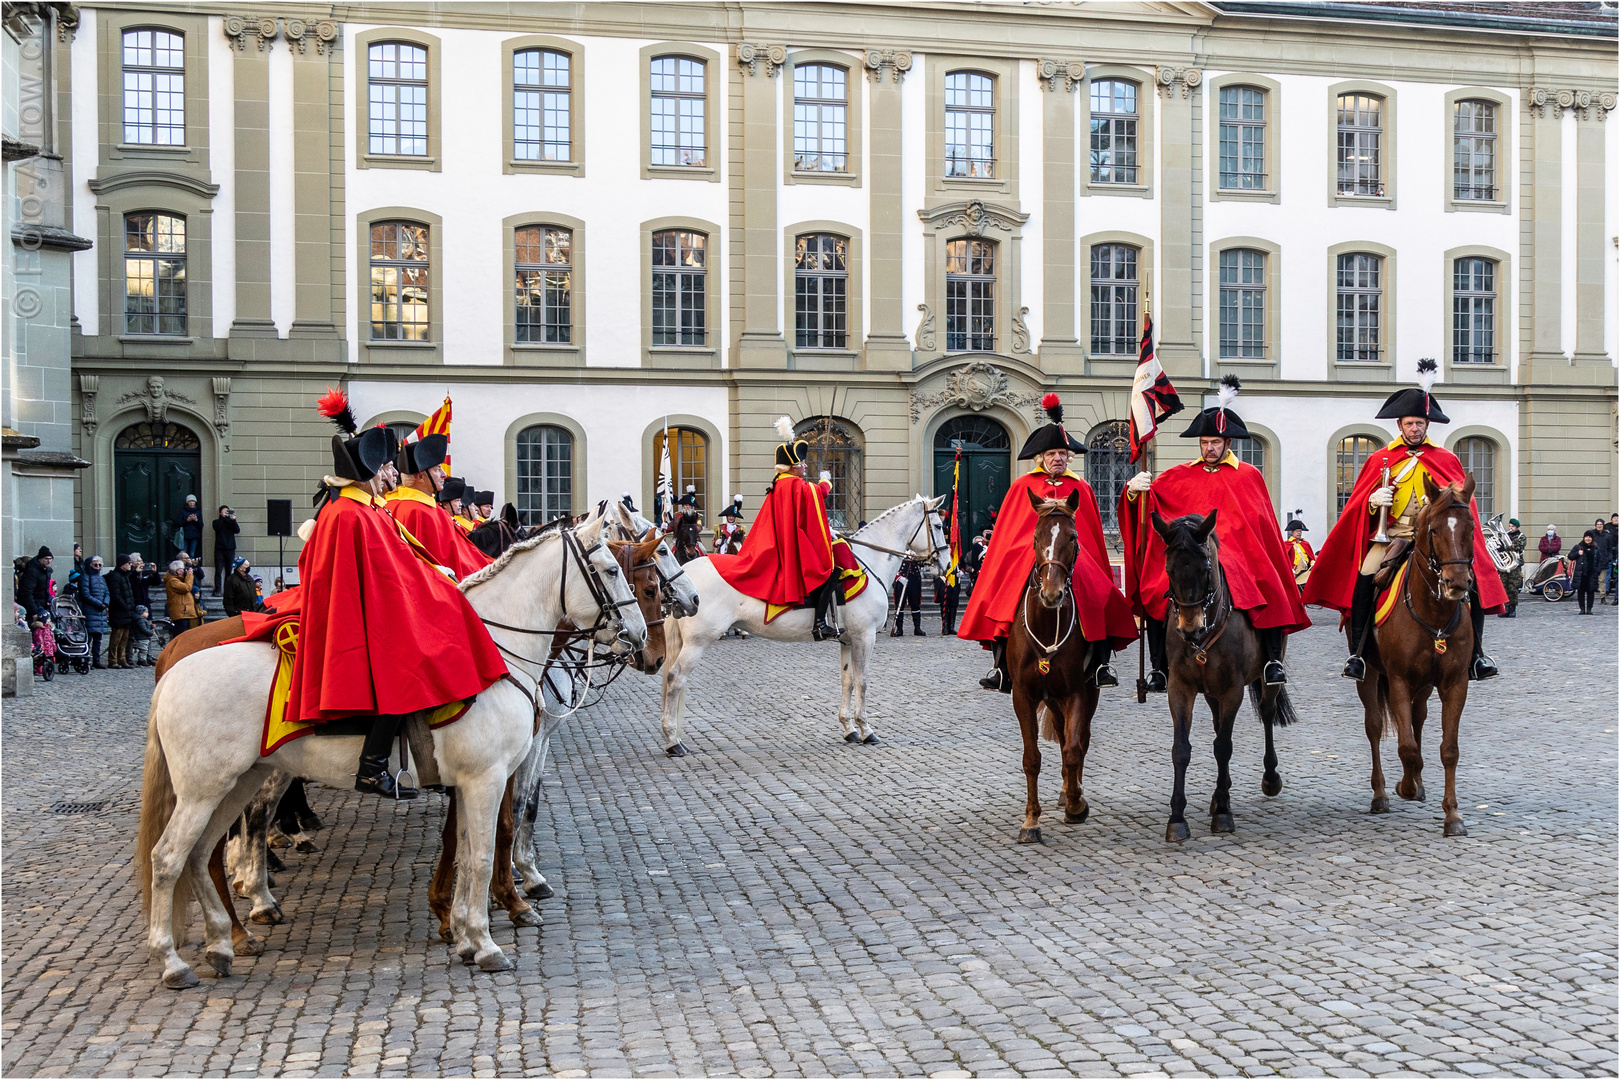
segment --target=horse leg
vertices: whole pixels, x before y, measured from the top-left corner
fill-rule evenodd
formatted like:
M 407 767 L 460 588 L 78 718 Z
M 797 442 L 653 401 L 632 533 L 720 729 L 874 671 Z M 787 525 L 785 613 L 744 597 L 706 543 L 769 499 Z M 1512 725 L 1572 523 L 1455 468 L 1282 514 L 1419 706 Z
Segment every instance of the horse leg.
M 865 708 L 870 660 L 875 643 L 876 629 L 870 629 L 854 637 L 851 647 L 852 670 L 851 677 L 852 694 L 851 705 L 856 730 L 861 742 L 867 745 L 878 745 L 880 740 L 867 721 Z
M 1022 761 L 1027 791 L 1025 819 L 1017 834 L 1018 843 L 1041 843 L 1042 838 L 1039 825 L 1041 809 L 1038 797 L 1038 779 L 1041 762 L 1041 755 L 1038 742 L 1037 713 L 1038 702 L 1030 697 L 1027 690 L 1015 684 L 1013 694 L 1015 711 L 1020 727 L 1024 746 Z
M 1409 801 L 1417 800 L 1421 793 L 1421 754 L 1413 737 L 1411 719 L 1414 702 L 1412 687 L 1401 679 L 1390 674 L 1388 678 L 1389 692 L 1388 708 L 1396 728 L 1399 756 L 1403 766 L 1403 776 L 1396 786 L 1396 793 L 1402 798 Z
M 1448 837 L 1459 837 L 1468 835 L 1463 819 L 1458 809 L 1455 780 L 1456 768 L 1460 756 L 1459 739 L 1460 720 L 1466 701 L 1468 685 L 1465 672 L 1460 672 L 1455 678 L 1448 680 L 1441 685 L 1442 734 L 1440 756 L 1445 772 L 1445 793 L 1442 806 L 1445 814 L 1444 835 Z
M 538 813 L 543 766 L 549 734 L 544 731 L 532 742 L 530 752 L 514 776 L 514 826 L 513 861 L 522 876 L 524 893 L 533 898 L 550 898 L 554 893 L 538 868 L 534 854 L 534 829 Z
M 457 882 L 456 872 L 457 842 L 457 792 L 452 788 L 447 791 L 447 807 L 441 835 L 441 854 L 428 890 L 429 913 L 439 920 L 439 937 L 447 943 L 452 942 L 451 913 L 453 895 Z
M 164 964 L 163 985 L 172 989 L 190 988 L 200 981 L 190 967 L 177 954 L 175 937 L 176 921 L 183 923 L 184 909 L 179 910 L 183 920 L 176 920 L 176 888 L 211 817 L 214 806 L 201 801 L 180 799 L 177 803 L 163 832 L 151 853 L 151 879 L 147 884 L 150 891 L 148 914 L 148 955 Z
M 221 837 L 211 854 L 208 866 L 208 875 L 220 897 L 230 920 L 233 951 L 237 955 L 249 956 L 263 954 L 263 939 L 251 934 L 241 922 L 234 908 L 226 875 L 224 855 L 228 837 Z
M 273 772 L 250 802 L 244 815 L 241 839 L 241 894 L 252 899 L 253 905 L 248 920 L 262 924 L 277 924 L 285 921 L 284 913 L 270 890 L 268 863 L 269 851 L 267 834 L 272 817 L 279 818 L 278 806 L 294 779 L 290 774 L 278 770 Z
M 1230 806 L 1230 763 L 1233 747 L 1233 733 L 1236 717 L 1241 705 L 1243 689 L 1240 685 L 1222 698 L 1212 700 L 1211 704 L 1216 710 L 1214 753 L 1218 767 L 1217 783 L 1212 803 L 1211 833 L 1231 833 L 1235 828 Z
M 1380 748 L 1387 720 L 1387 684 L 1382 673 L 1369 672 L 1367 678 L 1357 684 L 1357 691 L 1363 705 L 1365 730 L 1371 749 L 1371 771 L 1370 780 L 1373 796 L 1369 812 L 1375 814 L 1389 813 L 1389 806 L 1381 757 Z
M 494 856 L 492 864 L 491 894 L 517 926 L 540 926 L 540 918 L 533 908 L 518 893 L 512 872 L 512 859 L 514 847 L 514 779 L 508 777 L 499 808 L 496 829 Z
M 846 633 L 845 640 L 840 643 L 841 675 L 841 691 L 839 713 L 839 720 L 843 733 L 844 741 L 851 743 L 860 742 L 860 736 L 855 733 L 852 727 L 852 675 L 851 644 Z
M 689 626 L 677 631 L 678 653 L 671 659 L 666 660 L 664 680 L 665 707 L 662 719 L 662 727 L 667 755 L 674 757 L 686 756 L 688 752 L 683 742 L 685 690 L 692 671 L 714 637 L 707 635 L 700 636 L 696 626 Z
M 1265 739 L 1264 764 L 1265 770 L 1262 782 L 1262 793 L 1269 797 L 1274 797 L 1281 792 L 1283 784 L 1277 769 L 1278 759 L 1274 746 L 1274 723 L 1280 687 L 1266 687 L 1261 696 L 1261 715 Z
M 1089 747 L 1091 717 L 1095 714 L 1099 693 L 1098 687 L 1088 684 L 1077 693 L 1071 694 L 1066 704 L 1062 742 L 1062 763 L 1064 779 L 1065 821 L 1074 824 L 1083 823 L 1089 815 L 1089 806 L 1083 795 L 1083 771 L 1085 757 Z
M 1171 804 L 1171 814 L 1165 835 L 1167 842 L 1180 842 L 1189 838 L 1190 830 L 1185 821 L 1185 776 L 1191 755 L 1190 732 L 1193 708 L 1196 700 L 1193 691 L 1172 679 L 1168 695 L 1174 730 L 1172 756 L 1175 776 Z
M 1422 782 L 1422 729 L 1427 715 L 1428 695 L 1426 690 L 1421 697 L 1414 697 L 1412 704 L 1412 736 L 1414 745 L 1417 749 L 1416 801 L 1426 801 L 1426 790 Z
M 506 776 L 500 770 L 492 770 L 482 775 L 463 778 L 457 786 L 458 800 L 461 804 L 458 824 L 461 845 L 458 851 L 453 919 L 459 954 L 485 971 L 510 970 L 511 962 L 490 936 L 487 897 L 490 884 L 490 871 L 495 848 L 495 827 L 506 784 Z

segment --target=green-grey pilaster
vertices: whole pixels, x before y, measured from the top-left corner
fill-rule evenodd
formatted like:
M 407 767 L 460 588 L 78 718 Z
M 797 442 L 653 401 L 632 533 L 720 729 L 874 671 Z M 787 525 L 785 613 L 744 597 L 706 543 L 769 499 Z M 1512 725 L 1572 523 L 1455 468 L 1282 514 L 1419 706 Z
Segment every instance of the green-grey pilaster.
M 1602 106 L 1594 101 L 1585 108 L 1577 106 L 1576 249 L 1576 336 L 1574 344 L 1574 361 L 1583 382 L 1614 385 L 1615 373 L 1604 344 L 1605 280 L 1605 144 Z
M 736 55 L 742 70 L 743 177 L 744 323 L 737 348 L 738 366 L 786 368 L 788 353 L 778 322 L 778 277 L 777 164 L 780 148 L 777 131 L 777 87 L 775 81 L 787 56 L 783 45 L 757 45 L 744 42 L 738 45 Z
M 294 216 L 295 317 L 289 331 L 289 338 L 311 338 L 330 342 L 330 346 L 315 346 L 318 359 L 342 361 L 333 309 L 332 200 L 334 177 L 341 178 L 341 169 L 334 174 L 330 96 L 331 68 L 340 62 L 338 50 L 327 41 L 336 37 L 336 24 L 324 21 L 311 25 L 289 19 L 287 35 L 293 55 Z
M 1159 130 L 1161 165 L 1157 179 L 1161 211 L 1160 279 L 1155 285 L 1159 360 L 1170 377 L 1197 378 L 1203 374 L 1202 360 L 1192 334 L 1193 160 L 1193 115 L 1191 95 L 1201 94 L 1202 71 L 1195 67 L 1177 68 L 1159 67 L 1156 80 L 1160 91 Z
M 1562 305 L 1561 259 L 1562 225 L 1562 110 L 1548 97 L 1549 93 L 1538 88 L 1527 93 L 1530 115 L 1528 120 L 1533 146 L 1526 164 L 1530 171 L 1531 238 L 1527 258 L 1521 258 L 1521 272 L 1530 283 L 1530 348 L 1521 361 L 1520 381 L 1527 383 L 1570 383 L 1574 372 L 1562 351 L 1561 338 Z
M 912 61 L 909 51 L 875 49 L 866 51 L 864 64 L 869 80 L 870 147 L 867 177 L 870 204 L 867 252 L 870 295 L 868 336 L 865 343 L 865 368 L 869 370 L 909 370 L 912 363 L 911 348 L 903 328 L 902 252 L 903 200 L 901 184 L 902 125 L 901 82 Z
M 1060 61 L 1044 58 L 1037 61 L 1037 71 L 1043 94 L 1043 312 L 1039 359 L 1042 370 L 1049 374 L 1085 374 L 1085 351 L 1075 337 L 1075 221 L 1076 183 L 1074 90 L 1084 82 L 1085 65 L 1078 61 Z
M 274 19 L 267 19 L 268 33 L 261 32 L 251 20 L 233 36 L 226 32 L 237 51 L 234 62 L 235 140 L 236 314 L 229 332 L 231 338 L 276 338 L 277 332 L 271 314 L 271 265 L 269 175 L 269 122 L 268 56 L 278 30 Z

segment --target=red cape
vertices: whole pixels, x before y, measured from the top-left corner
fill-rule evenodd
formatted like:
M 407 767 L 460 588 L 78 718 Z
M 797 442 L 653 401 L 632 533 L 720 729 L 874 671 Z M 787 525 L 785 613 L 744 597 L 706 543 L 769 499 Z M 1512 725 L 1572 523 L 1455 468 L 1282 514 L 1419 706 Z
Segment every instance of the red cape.
M 1071 492 L 1081 492 L 1076 517 L 1081 552 L 1071 577 L 1084 639 L 1091 641 L 1108 640 L 1110 648 L 1116 652 L 1137 639 L 1137 627 L 1123 594 L 1115 587 L 1095 496 L 1088 484 L 1070 473 L 1053 479 L 1039 469 L 1012 482 L 999 512 L 967 609 L 957 630 L 957 637 L 984 642 L 1006 637 L 1024 595 L 1037 556 L 1033 544 L 1037 516 L 1026 493 L 1032 491 L 1041 499 L 1066 499 Z
M 433 561 L 449 568 L 461 579 L 491 564 L 492 560 L 473 544 L 455 520 L 424 494 L 413 489 L 399 489 L 386 500 L 386 508 L 419 542 Z
M 823 584 L 835 569 L 831 535 L 819 487 L 791 473 L 779 473 L 745 538 L 739 555 L 710 555 L 710 561 L 723 579 L 743 594 L 774 605 L 796 605 L 804 602 L 809 592 Z
M 323 507 L 299 558 L 301 626 L 292 676 L 289 717 L 327 720 L 355 714 L 403 714 L 466 699 L 486 689 L 506 672 L 505 665 L 481 621 L 454 583 L 434 568 L 401 536 L 400 527 L 380 504 L 355 488 L 355 495 L 336 496 Z
M 1212 473 L 1199 460 L 1165 469 L 1154 481 L 1145 498 L 1121 495 L 1120 521 L 1125 550 L 1126 593 L 1131 597 L 1133 609 L 1161 621 L 1166 618 L 1168 581 L 1165 568 L 1165 545 L 1150 521 L 1155 510 L 1166 521 L 1190 514 L 1206 515 L 1217 510 L 1216 530 L 1222 567 L 1236 608 L 1247 612 L 1255 628 L 1285 628 L 1290 634 L 1311 627 L 1293 576 L 1292 558 L 1285 548 L 1262 472 L 1247 464 L 1225 461 Z
M 1369 512 L 1369 496 L 1380 484 L 1382 467 L 1396 468 L 1406 457 L 1409 449 L 1400 441 L 1369 456 L 1343 510 L 1319 552 L 1303 594 L 1303 602 L 1349 612 L 1355 582 L 1370 539 L 1377 527 L 1376 516 Z M 1484 539 L 1478 507 L 1471 501 L 1470 506 L 1474 519 L 1474 545 L 1475 575 L 1482 607 L 1489 612 L 1504 609 L 1508 599 Z M 1427 442 L 1419 449 L 1423 466 L 1439 486 L 1465 482 L 1467 474 L 1458 458 L 1448 450 Z

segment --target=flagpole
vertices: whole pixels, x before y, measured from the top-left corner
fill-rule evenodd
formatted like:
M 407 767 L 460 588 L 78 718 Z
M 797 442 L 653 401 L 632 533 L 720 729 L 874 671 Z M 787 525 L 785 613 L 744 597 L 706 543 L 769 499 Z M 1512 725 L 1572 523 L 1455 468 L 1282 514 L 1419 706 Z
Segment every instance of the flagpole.
M 1148 619 L 1144 608 L 1144 614 L 1139 620 L 1139 669 L 1136 684 L 1136 698 L 1139 705 L 1147 702 L 1148 683 L 1146 677 L 1146 638 Z M 1151 271 L 1144 271 L 1143 324 L 1144 332 L 1151 315 L 1151 293 L 1152 276 Z M 1136 531 L 1138 536 L 1145 525 L 1147 500 L 1145 494 L 1138 497 L 1139 526 Z M 1140 581 L 1140 566 L 1137 574 Z

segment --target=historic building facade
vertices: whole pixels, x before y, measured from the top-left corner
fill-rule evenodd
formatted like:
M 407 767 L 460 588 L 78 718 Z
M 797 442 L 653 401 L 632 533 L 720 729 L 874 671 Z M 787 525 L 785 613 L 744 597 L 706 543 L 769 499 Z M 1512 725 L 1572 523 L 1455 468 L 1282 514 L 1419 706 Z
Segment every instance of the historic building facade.
M 1535 20 L 1476 4 L 1469 13 L 1305 3 L 948 4 L 770 3 L 432 5 L 403 2 L 327 7 L 177 3 L 87 5 L 57 48 L 71 230 L 96 242 L 73 266 L 73 450 L 89 462 L 75 489 L 81 535 L 106 551 L 163 547 L 166 517 L 185 494 L 237 507 L 252 554 L 266 563 L 265 499 L 305 499 L 327 463 L 327 429 L 311 406 L 324 387 L 344 382 L 369 422 L 414 422 L 453 397 L 455 467 L 536 521 L 629 491 L 650 504 L 667 424 L 675 470 L 711 514 L 737 492 L 755 509 L 770 475 L 775 416 L 792 415 L 835 475 L 834 520 L 849 525 L 913 494 L 942 490 L 962 449 L 970 526 L 981 526 L 1013 474 L 1041 392 L 1059 389 L 1105 508 L 1129 473 L 1122 432 L 1141 316 L 1150 303 L 1163 364 L 1191 407 L 1227 371 L 1243 376 L 1248 458 L 1265 469 L 1280 513 L 1300 512 L 1318 537 L 1332 524 L 1356 466 L 1394 430 L 1371 417 L 1394 384 L 1412 382 L 1419 357 L 1439 357 L 1451 426 L 1436 433 L 1472 465 L 1486 508 L 1572 529 L 1614 508 L 1616 485 L 1616 234 L 1620 231 L 1614 13 L 1596 4 L 1542 4 Z M 1157 461 L 1185 460 L 1173 421 Z

